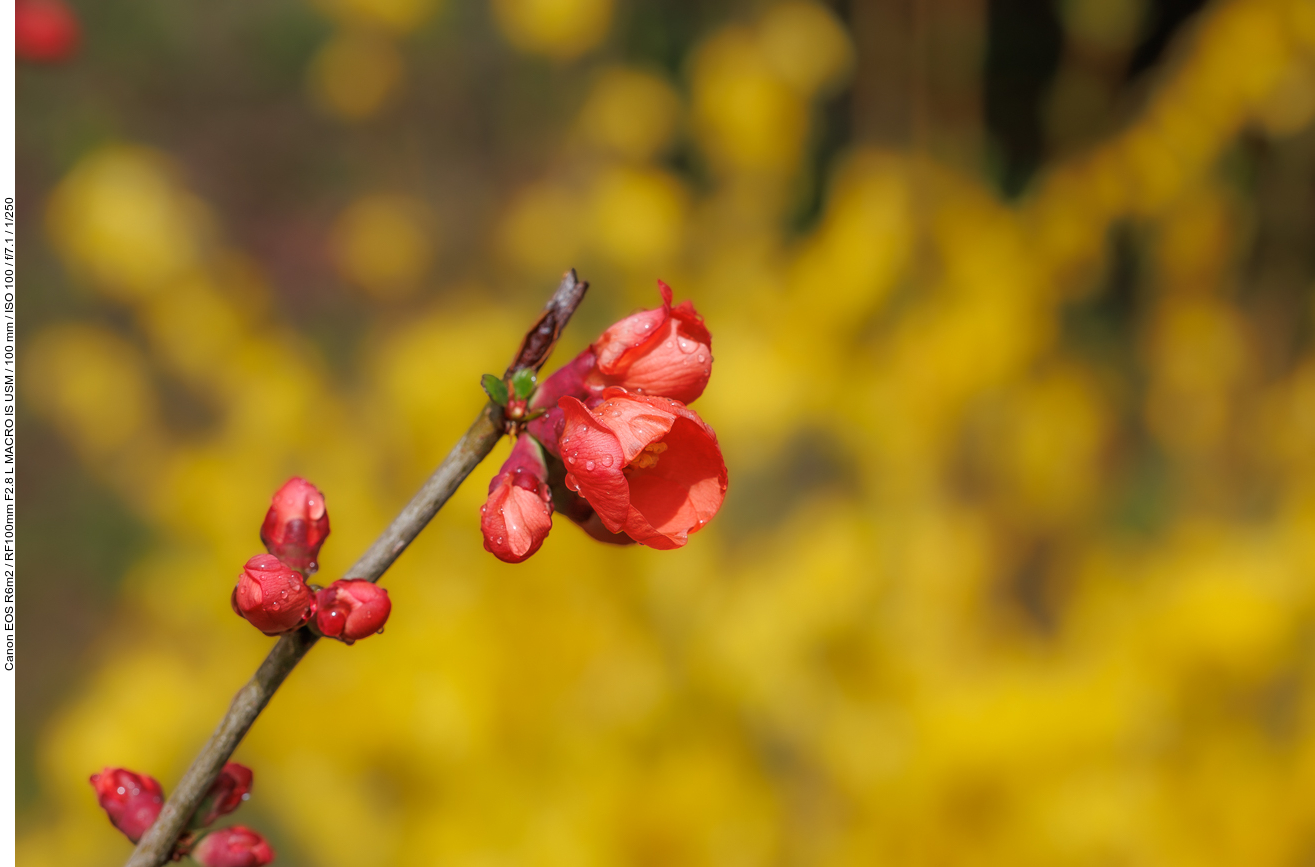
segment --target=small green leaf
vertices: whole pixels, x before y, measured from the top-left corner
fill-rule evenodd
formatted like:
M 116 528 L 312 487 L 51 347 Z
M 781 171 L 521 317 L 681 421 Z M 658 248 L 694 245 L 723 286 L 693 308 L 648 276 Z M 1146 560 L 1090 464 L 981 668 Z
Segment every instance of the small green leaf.
M 506 384 L 499 378 L 491 374 L 484 374 L 481 379 L 481 384 L 491 400 L 504 407 L 508 404 L 508 390 Z
M 511 377 L 511 384 L 514 397 L 518 400 L 526 400 L 532 394 L 537 381 L 533 370 L 526 368 L 518 369 Z

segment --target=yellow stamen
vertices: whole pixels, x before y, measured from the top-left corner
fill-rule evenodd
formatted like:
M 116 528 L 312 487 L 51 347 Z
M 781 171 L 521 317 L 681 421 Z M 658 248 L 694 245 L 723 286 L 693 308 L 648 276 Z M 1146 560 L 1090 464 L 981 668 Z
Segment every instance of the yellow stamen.
M 668 449 L 668 445 L 662 442 L 654 442 L 645 447 L 630 463 L 630 468 L 645 469 L 652 468 L 658 464 L 660 455 Z

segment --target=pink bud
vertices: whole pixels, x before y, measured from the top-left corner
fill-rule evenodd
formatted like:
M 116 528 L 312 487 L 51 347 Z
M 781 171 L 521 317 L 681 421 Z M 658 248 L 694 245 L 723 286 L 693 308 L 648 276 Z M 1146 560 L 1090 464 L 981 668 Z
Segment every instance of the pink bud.
M 252 557 L 246 564 L 231 597 L 231 602 L 235 611 L 267 635 L 277 635 L 294 630 L 306 623 L 314 613 L 314 597 L 300 573 L 288 567 L 273 555 L 263 554 Z
M 323 494 L 313 485 L 300 477 L 293 477 L 275 493 L 261 529 L 261 539 L 269 552 L 291 567 L 308 574 L 314 573 L 318 568 L 317 560 L 319 551 L 330 531 L 329 519 Z
M 191 852 L 191 857 L 204 867 L 262 867 L 274 861 L 275 854 L 266 840 L 259 834 L 244 826 L 237 825 L 214 831 L 204 836 Z
M 481 509 L 481 529 L 486 549 L 505 562 L 518 563 L 529 557 L 539 549 L 551 529 L 552 501 L 547 482 L 547 470 L 540 445 L 529 434 L 518 437 L 508 458 L 490 484 L 488 497 Z
M 163 807 L 163 792 L 159 783 L 150 776 L 137 774 L 122 768 L 105 768 L 101 773 L 91 775 L 90 781 L 96 791 L 98 802 L 108 815 L 111 823 L 135 843 L 155 821 Z
M 252 786 L 253 774 L 251 770 L 240 764 L 233 762 L 227 762 L 206 794 L 194 825 L 198 827 L 207 827 L 221 816 L 232 812 L 248 797 Z
M 324 636 L 334 638 L 350 645 L 356 641 L 382 630 L 391 612 L 391 603 L 386 590 L 364 579 L 340 579 L 317 593 L 316 629 Z

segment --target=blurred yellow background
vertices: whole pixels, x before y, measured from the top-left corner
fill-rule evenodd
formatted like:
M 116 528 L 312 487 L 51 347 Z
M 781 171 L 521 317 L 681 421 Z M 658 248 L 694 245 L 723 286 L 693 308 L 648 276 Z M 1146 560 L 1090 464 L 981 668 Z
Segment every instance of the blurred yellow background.
M 1004 89 L 1021 2 L 663 4 L 604 0 L 321 0 L 215 12 L 144 4 L 122 24 L 82 3 L 88 48 L 69 68 L 20 76 L 24 274 L 21 364 L 22 534 L 20 866 L 118 865 L 131 849 L 99 812 L 86 777 L 109 764 L 153 774 L 169 790 L 271 643 L 230 611 L 228 595 L 276 486 L 299 473 L 325 491 L 333 526 L 319 574 L 337 578 L 408 498 L 482 406 L 479 374 L 501 369 L 566 266 L 594 284 L 554 361 L 562 364 L 612 319 L 656 302 L 659 276 L 707 317 L 717 361 L 698 412 L 718 430 L 731 477 L 724 514 L 676 553 L 596 545 L 564 519 L 532 560 L 509 567 L 482 550 L 478 509 L 504 442 L 383 580 L 396 604 L 386 634 L 353 646 L 320 646 L 290 678 L 234 757 L 255 769 L 254 798 L 233 818 L 269 834 L 286 865 L 1292 865 L 1315 857 L 1315 77 L 1315 5 L 1307 0 L 1234 0 L 1207 4 L 1137 62 L 1167 3 L 1095 0 L 1042 4 L 1057 52 L 1034 112 L 1042 146 L 1025 171 L 1011 163 L 988 78 Z M 112 84 L 169 76 L 138 98 Z

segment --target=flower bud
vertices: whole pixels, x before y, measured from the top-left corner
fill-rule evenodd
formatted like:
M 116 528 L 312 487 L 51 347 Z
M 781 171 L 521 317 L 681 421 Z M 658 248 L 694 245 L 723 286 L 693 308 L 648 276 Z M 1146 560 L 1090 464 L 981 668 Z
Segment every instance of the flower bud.
M 391 612 L 391 602 L 385 589 L 365 579 L 340 579 L 317 593 L 316 629 L 320 634 L 349 644 L 382 630 Z
M 155 821 L 163 806 L 163 792 L 159 783 L 150 776 L 137 774 L 122 768 L 105 768 L 101 773 L 91 775 L 90 782 L 94 787 L 100 807 L 105 810 L 112 824 L 135 843 Z
M 70 58 L 76 50 L 80 39 L 80 28 L 78 20 L 73 11 L 61 0 L 19 0 L 15 5 L 15 20 L 14 43 L 16 56 L 21 60 L 38 63 L 59 63 Z
M 540 445 L 531 435 L 518 437 L 508 458 L 490 484 L 488 500 L 481 508 L 481 529 L 486 549 L 505 562 L 518 563 L 529 557 L 539 549 L 551 528 L 552 500 L 547 483 L 548 473 Z
M 663 302 L 661 307 L 636 313 L 614 324 L 590 347 L 596 359 L 595 368 L 585 377 L 586 384 L 594 395 L 615 385 L 640 394 L 665 396 L 687 404 L 702 395 L 710 377 L 712 361 L 710 334 L 689 300 L 672 308 L 672 289 L 662 281 L 657 281 Z
M 273 555 L 263 554 L 252 557 L 246 564 L 231 597 L 231 602 L 235 611 L 267 635 L 277 635 L 294 630 L 305 624 L 314 612 L 314 597 L 300 573 L 290 568 Z
M 203 867 L 262 867 L 274 861 L 275 854 L 266 840 L 259 834 L 244 826 L 237 825 L 214 831 L 205 835 L 190 853 L 192 858 Z
M 308 575 L 318 570 L 318 552 L 330 531 L 329 519 L 323 494 L 313 485 L 300 477 L 293 477 L 275 493 L 261 529 L 261 539 L 268 551 L 289 566 Z
M 249 797 L 253 778 L 252 771 L 243 765 L 233 762 L 227 762 L 208 791 L 194 818 L 193 827 L 207 827 L 221 816 L 232 812 L 245 800 Z
M 615 387 L 604 392 L 603 401 L 591 409 L 574 397 L 561 398 L 565 428 L 558 446 L 566 464 L 565 486 L 584 497 L 610 533 L 622 532 L 642 544 L 662 550 L 684 546 L 689 534 L 703 528 L 721 507 L 727 486 L 727 472 L 714 432 L 692 410 L 669 398 L 631 394 Z

